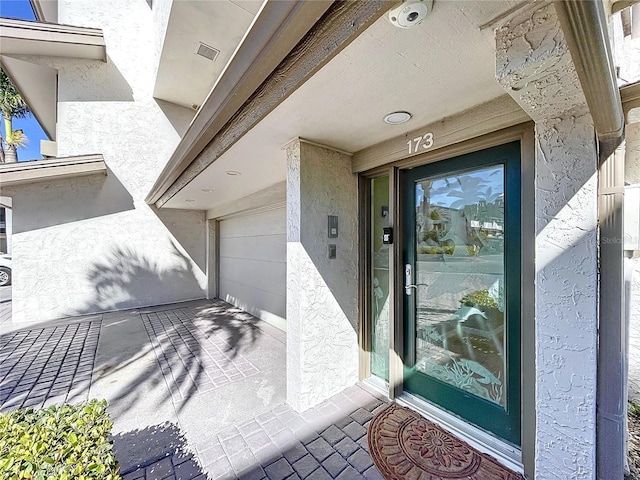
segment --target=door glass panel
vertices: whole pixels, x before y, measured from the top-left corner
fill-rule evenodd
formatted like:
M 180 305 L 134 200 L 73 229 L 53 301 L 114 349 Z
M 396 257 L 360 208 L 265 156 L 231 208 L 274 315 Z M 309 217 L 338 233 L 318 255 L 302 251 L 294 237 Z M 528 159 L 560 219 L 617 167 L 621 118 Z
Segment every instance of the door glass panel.
M 504 262 L 504 165 L 489 167 L 421 179 L 415 182 L 415 222 L 416 228 L 415 257 L 415 306 L 416 310 L 415 367 L 418 371 L 445 383 L 504 407 L 506 402 L 505 325 Z
M 390 309 L 389 288 L 389 245 L 382 244 L 383 227 L 389 226 L 389 176 L 376 178 L 371 180 L 371 250 L 372 254 L 371 269 L 371 304 L 370 309 L 371 313 L 371 373 L 388 381 L 389 339 L 389 313 Z

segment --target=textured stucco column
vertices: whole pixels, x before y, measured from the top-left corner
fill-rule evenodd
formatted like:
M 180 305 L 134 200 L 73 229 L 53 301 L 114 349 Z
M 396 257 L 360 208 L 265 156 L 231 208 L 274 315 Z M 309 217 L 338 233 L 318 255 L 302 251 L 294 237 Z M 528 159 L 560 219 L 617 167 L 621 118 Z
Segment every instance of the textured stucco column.
M 357 326 L 358 274 L 357 197 L 357 177 L 350 172 L 350 156 L 300 141 L 293 141 L 287 149 L 287 401 L 298 411 L 306 410 L 357 381 L 358 363 Z M 338 238 L 328 238 L 327 215 L 338 215 Z M 336 259 L 328 259 L 328 244 L 336 244 Z
M 535 168 L 535 254 L 536 282 L 535 292 L 522 292 L 525 296 L 535 294 L 535 319 L 524 318 L 524 322 L 535 321 L 535 400 L 536 412 L 534 454 L 522 451 L 525 461 L 535 465 L 535 479 L 580 479 L 595 478 L 597 308 L 597 157 L 593 125 L 580 84 L 552 4 L 532 7 L 512 18 L 496 32 L 496 77 L 505 89 L 535 121 L 536 137 Z

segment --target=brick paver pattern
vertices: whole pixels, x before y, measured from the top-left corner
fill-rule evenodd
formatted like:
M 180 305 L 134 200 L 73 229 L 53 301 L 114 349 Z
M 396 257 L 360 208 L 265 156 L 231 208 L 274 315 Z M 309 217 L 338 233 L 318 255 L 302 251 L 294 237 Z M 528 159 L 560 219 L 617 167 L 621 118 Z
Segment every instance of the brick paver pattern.
M 152 344 L 162 372 L 174 400 L 179 402 L 193 395 L 210 391 L 221 386 L 259 373 L 259 369 L 243 356 L 219 334 L 209 332 L 208 334 L 198 326 L 197 320 L 189 309 L 179 308 L 142 315 L 143 322 Z
M 0 336 L 0 411 L 8 411 L 26 407 L 41 408 L 52 403 L 76 403 L 88 400 L 88 396 L 100 330 L 101 321 L 92 321 L 47 328 L 17 331 Z
M 10 325 L 12 320 L 12 286 L 6 286 L 4 287 L 0 287 L 0 328 L 6 325 Z
M 337 394 L 319 405 L 300 414 L 284 403 L 253 418 L 223 430 L 211 440 L 191 445 L 185 450 L 171 448 L 158 457 L 148 459 L 123 472 L 124 480 L 240 479 L 245 480 L 330 480 L 383 480 L 369 456 L 366 434 L 369 423 L 374 414 L 386 405 L 385 400 L 357 384 Z M 0 411 L 29 407 L 39 408 L 52 403 L 73 403 L 87 400 L 92 377 L 101 321 L 88 321 L 56 327 L 19 331 L 0 336 Z M 241 355 L 225 338 L 224 330 L 211 329 L 211 319 L 201 318 L 188 308 L 174 308 L 156 312 L 140 314 L 164 376 L 175 401 L 260 373 L 258 368 Z
M 357 385 L 342 392 L 315 408 L 299 414 L 286 404 L 281 405 L 242 424 L 223 430 L 214 441 L 198 450 L 198 456 L 211 479 L 272 480 L 294 480 L 303 479 L 322 480 L 337 479 L 342 480 L 353 479 L 384 480 L 369 456 L 366 434 L 368 425 L 374 414 L 386 404 Z
M 207 480 L 207 476 L 203 473 L 192 455 L 178 454 L 169 455 L 133 472 L 122 474 L 122 480 Z

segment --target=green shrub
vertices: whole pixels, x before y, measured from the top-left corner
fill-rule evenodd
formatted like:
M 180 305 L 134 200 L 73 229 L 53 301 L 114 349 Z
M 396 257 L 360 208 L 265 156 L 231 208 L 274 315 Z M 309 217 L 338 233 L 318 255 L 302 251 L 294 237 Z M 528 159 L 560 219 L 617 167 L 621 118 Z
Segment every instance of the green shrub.
M 427 241 L 431 240 L 435 242 L 439 241 L 438 233 L 435 229 L 431 229 L 426 231 L 423 233 L 423 241 Z
M 106 410 L 107 401 L 92 400 L 86 404 L 55 406 L 39 410 L 27 409 L 0 414 L 0 479 L 59 480 L 86 480 L 90 479 L 111 480 L 120 479 L 118 466 L 113 452 L 112 443 L 107 439 L 112 427 L 112 423 Z
M 478 290 L 480 291 L 475 291 L 464 296 L 460 299 L 461 303 L 467 306 L 472 307 L 483 307 L 498 308 L 496 301 L 490 296 L 488 290 Z
M 417 254 L 430 254 L 428 255 L 440 254 L 453 255 L 455 250 L 455 245 L 433 246 L 426 246 L 422 245 L 417 247 Z

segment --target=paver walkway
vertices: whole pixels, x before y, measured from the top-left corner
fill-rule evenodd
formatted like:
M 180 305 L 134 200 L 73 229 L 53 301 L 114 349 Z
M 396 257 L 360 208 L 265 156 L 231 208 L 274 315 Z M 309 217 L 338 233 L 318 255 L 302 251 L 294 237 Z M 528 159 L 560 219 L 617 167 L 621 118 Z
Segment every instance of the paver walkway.
M 354 386 L 340 393 L 317 407 L 300 414 L 296 413 L 288 405 L 283 404 L 242 424 L 224 429 L 212 443 L 198 452 L 207 470 L 213 478 L 270 479 L 281 480 L 287 478 L 294 480 L 299 478 L 320 479 L 382 479 L 369 456 L 365 429 L 377 409 L 384 407 L 383 401 L 373 395 L 362 386 Z
M 285 402 L 284 333 L 223 302 L 198 301 L 59 321 L 28 329 L 17 330 L 0 336 L 0 411 L 106 397 L 114 424 L 114 445 L 124 480 L 205 479 L 330 479 L 381 479 L 367 452 L 366 428 L 375 411 L 383 406 L 383 400 L 362 385 L 353 386 L 318 406 L 301 414 L 295 412 Z
M 0 330 L 3 326 L 11 323 L 12 315 L 12 286 L 5 286 L 0 288 Z
M 75 403 L 87 400 L 100 329 L 100 322 L 86 322 L 47 328 L 17 331 L 0 336 L 0 411 L 28 407 L 41 408 L 50 403 Z
M 232 382 L 246 378 L 259 372 L 257 368 L 233 347 L 226 339 L 219 335 L 208 336 L 208 342 L 201 342 L 199 338 L 204 334 L 207 327 L 206 320 L 194 318 L 188 308 L 142 314 L 144 325 L 151 342 L 162 372 L 175 401 L 183 400 L 194 394 L 210 391 Z M 192 354 L 203 343 L 203 354 L 197 357 Z M 192 362 L 197 363 L 196 371 L 202 375 L 190 375 L 195 369 L 188 365 Z

